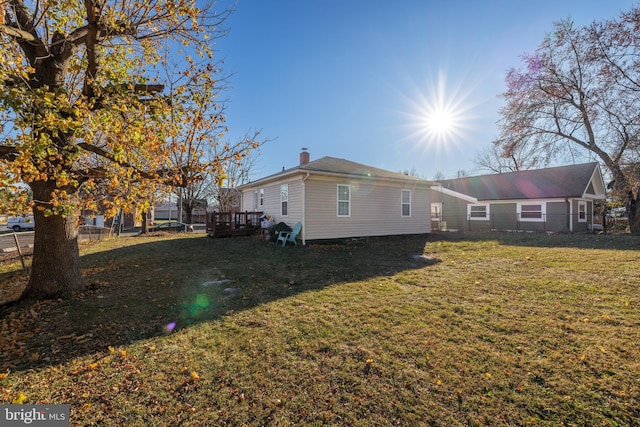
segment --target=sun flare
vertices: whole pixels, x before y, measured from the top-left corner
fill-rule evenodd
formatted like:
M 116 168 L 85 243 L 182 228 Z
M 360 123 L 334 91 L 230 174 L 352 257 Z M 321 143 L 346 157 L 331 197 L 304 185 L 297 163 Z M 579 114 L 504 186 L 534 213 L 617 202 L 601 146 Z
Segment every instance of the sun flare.
M 461 91 L 460 87 L 452 87 L 446 84 L 446 73 L 441 73 L 426 89 L 416 88 L 411 101 L 412 108 L 409 125 L 412 131 L 408 137 L 420 146 L 445 149 L 449 145 L 460 145 L 467 137 L 466 133 L 469 129 L 471 119 L 470 114 L 470 104 L 468 100 L 470 93 Z
M 442 109 L 429 112 L 426 116 L 424 125 L 426 132 L 432 134 L 437 137 L 447 137 L 449 134 L 454 133 L 458 124 L 456 118 L 455 112 Z

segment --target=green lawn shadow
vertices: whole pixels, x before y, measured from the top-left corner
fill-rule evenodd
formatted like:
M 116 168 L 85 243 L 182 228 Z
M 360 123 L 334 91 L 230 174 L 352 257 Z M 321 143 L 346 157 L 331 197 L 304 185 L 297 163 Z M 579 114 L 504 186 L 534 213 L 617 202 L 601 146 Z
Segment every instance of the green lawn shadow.
M 0 307 L 0 317 L 13 316 L 22 326 L 15 337 L 24 339 L 24 345 L 14 352 L 0 352 L 0 366 L 18 370 L 44 367 L 64 363 L 74 358 L 165 334 L 175 333 L 197 323 L 211 321 L 232 312 L 247 309 L 279 299 L 337 284 L 397 274 L 402 271 L 421 268 L 439 262 L 434 259 L 420 258 L 431 235 L 413 235 L 349 240 L 335 243 L 310 244 L 303 247 L 281 246 L 252 237 L 217 239 L 205 237 L 190 237 L 152 240 L 131 238 L 131 245 L 103 251 L 90 251 L 81 257 L 82 272 L 87 289 L 68 300 L 55 300 L 32 304 L 22 303 Z

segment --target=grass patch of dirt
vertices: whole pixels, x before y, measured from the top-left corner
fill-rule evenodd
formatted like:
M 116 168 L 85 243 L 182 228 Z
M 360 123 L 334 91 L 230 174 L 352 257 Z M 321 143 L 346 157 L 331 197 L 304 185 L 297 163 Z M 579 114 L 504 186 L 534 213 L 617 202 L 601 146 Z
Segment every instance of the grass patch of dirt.
M 186 425 L 190 426 L 379 425 L 633 425 L 640 417 L 640 297 L 637 268 L 640 257 L 640 240 L 633 236 L 509 234 L 464 234 L 380 238 L 283 248 L 256 238 L 213 239 L 194 235 L 180 235 L 110 239 L 82 248 L 83 276 L 88 288 L 70 299 L 0 307 L 0 403 L 11 403 L 22 395 L 26 404 L 70 403 L 72 425 Z M 24 277 L 5 266 L 0 273 L 0 287 L 17 286 Z

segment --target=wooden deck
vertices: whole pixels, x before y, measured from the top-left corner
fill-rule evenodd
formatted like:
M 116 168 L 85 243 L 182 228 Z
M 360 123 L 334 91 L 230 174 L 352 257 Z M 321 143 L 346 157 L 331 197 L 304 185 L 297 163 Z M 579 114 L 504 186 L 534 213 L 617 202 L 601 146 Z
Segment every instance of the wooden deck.
M 256 234 L 260 228 L 260 218 L 264 212 L 246 212 L 213 212 L 207 214 L 206 228 L 208 236 L 213 237 L 222 237 L 245 236 Z

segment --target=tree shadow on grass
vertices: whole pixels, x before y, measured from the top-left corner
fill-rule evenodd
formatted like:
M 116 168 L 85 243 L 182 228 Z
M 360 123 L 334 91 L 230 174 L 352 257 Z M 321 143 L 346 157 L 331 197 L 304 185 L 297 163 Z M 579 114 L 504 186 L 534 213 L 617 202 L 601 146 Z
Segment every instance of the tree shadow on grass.
M 422 256 L 430 235 L 406 236 L 371 238 L 284 248 L 254 237 L 218 239 L 195 237 L 151 240 L 141 238 L 139 244 L 83 255 L 81 261 L 83 276 L 87 289 L 70 299 L 16 304 L 0 308 L 0 365 L 0 371 L 43 367 L 63 363 L 73 358 L 173 332 L 197 323 L 214 320 L 230 312 L 242 310 L 300 293 L 342 283 L 393 275 L 401 271 L 424 268 L 439 261 Z
M 640 250 L 640 237 L 629 234 L 599 234 L 583 232 L 577 233 L 551 233 L 529 232 L 506 232 L 502 231 L 492 232 L 487 231 L 479 232 L 468 232 L 446 232 L 434 233 L 431 238 L 435 240 L 460 241 L 481 241 L 492 240 L 504 245 L 532 247 L 541 247 L 591 249 L 614 250 Z

